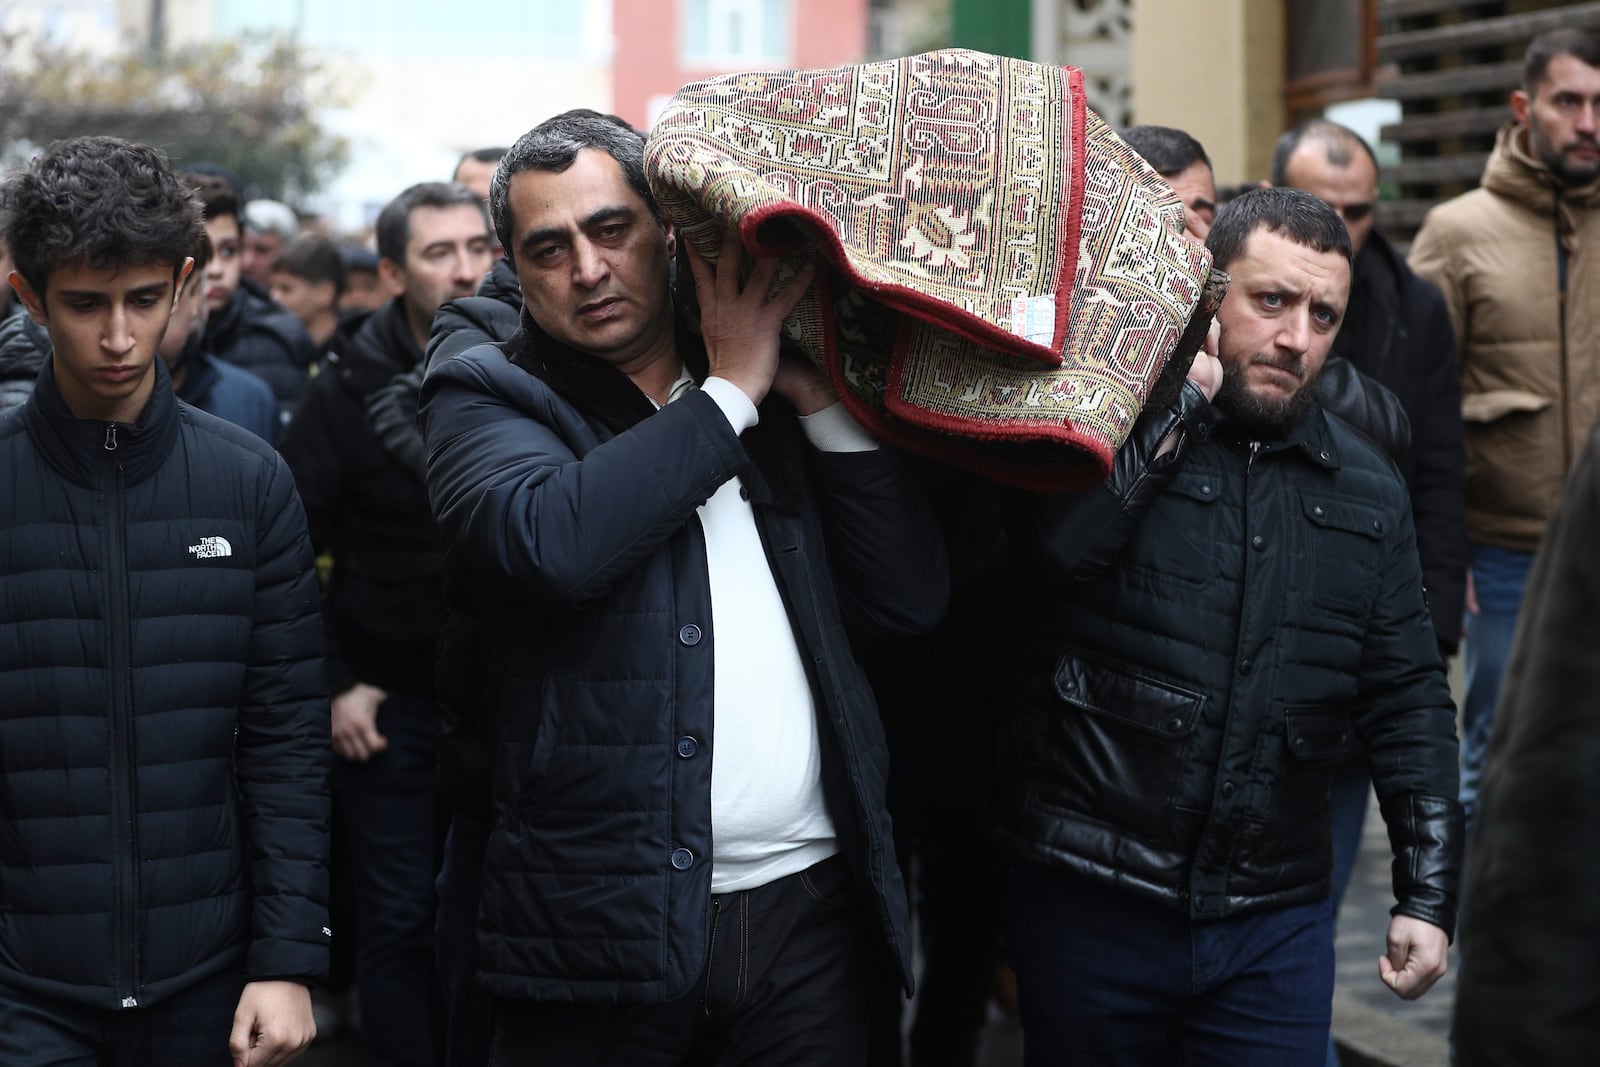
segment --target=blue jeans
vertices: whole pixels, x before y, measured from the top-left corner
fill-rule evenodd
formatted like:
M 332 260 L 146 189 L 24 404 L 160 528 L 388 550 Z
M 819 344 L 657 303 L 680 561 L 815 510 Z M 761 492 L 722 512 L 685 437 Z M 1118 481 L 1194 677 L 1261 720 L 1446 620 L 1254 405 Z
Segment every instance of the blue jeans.
M 1029 863 L 1013 866 L 1008 891 L 1008 950 L 1017 975 L 1027 1067 L 1209 1065 L 1243 1067 L 1322 1064 L 1327 1053 L 1334 974 L 1331 908 L 1328 901 L 1219 920 L 1199 921 L 1123 890 Z
M 1467 619 L 1463 646 L 1466 687 L 1461 710 L 1461 772 L 1460 797 L 1470 825 L 1476 809 L 1478 785 L 1491 736 L 1498 692 L 1508 660 L 1524 590 L 1534 555 L 1490 546 L 1471 545 L 1469 559 L 1480 613 Z

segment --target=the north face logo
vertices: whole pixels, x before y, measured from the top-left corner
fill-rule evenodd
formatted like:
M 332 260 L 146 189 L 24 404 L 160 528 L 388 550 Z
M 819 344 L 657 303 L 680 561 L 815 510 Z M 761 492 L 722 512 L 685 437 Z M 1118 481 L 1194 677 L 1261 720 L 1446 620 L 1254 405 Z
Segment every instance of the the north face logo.
M 188 551 L 195 559 L 208 559 L 232 556 L 231 544 L 224 537 L 203 537 L 198 544 L 189 546 Z

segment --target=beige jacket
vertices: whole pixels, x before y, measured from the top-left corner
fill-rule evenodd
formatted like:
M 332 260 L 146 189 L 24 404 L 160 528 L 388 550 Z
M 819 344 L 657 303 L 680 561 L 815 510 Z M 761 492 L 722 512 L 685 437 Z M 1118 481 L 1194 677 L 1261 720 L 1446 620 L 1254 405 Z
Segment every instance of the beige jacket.
M 1409 252 L 1409 265 L 1444 294 L 1458 345 L 1465 426 L 1467 524 L 1471 543 L 1534 551 L 1560 498 L 1564 483 L 1600 410 L 1600 180 L 1561 192 L 1549 168 L 1528 150 L 1526 130 L 1513 124 L 1501 130 L 1479 188 L 1437 206 L 1428 215 Z M 1568 253 L 1564 338 L 1556 234 Z

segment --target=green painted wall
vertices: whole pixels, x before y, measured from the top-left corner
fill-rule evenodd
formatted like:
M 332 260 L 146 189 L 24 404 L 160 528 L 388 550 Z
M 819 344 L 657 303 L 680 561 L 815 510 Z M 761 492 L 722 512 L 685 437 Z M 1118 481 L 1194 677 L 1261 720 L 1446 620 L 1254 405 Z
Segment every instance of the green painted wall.
M 1031 53 L 1031 0 L 952 0 L 952 42 L 955 46 L 1006 56 L 1028 58 Z

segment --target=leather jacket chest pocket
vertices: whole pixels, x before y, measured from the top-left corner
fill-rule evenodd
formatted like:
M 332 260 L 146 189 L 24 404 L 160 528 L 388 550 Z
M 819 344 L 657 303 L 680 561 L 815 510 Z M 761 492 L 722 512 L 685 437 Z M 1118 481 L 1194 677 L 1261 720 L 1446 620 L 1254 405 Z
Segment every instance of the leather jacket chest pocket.
M 1308 837 L 1315 841 L 1316 828 L 1327 823 L 1330 788 L 1334 772 L 1344 760 L 1362 750 L 1347 709 L 1327 706 L 1302 706 L 1283 710 L 1284 732 L 1269 731 L 1262 739 L 1268 750 L 1268 773 L 1271 783 L 1273 799 L 1266 826 L 1267 840 L 1258 844 L 1264 854 L 1283 855 L 1306 851 Z
M 1215 473 L 1203 471 L 1183 471 L 1178 474 L 1162 495 L 1153 514 L 1141 521 L 1129 546 L 1123 553 L 1123 569 L 1149 577 L 1157 591 L 1173 588 L 1202 589 L 1214 581 L 1217 571 L 1214 557 L 1216 552 L 1215 505 L 1222 495 L 1222 483 Z
M 1309 569 L 1308 595 L 1312 608 L 1357 621 L 1365 621 L 1377 595 L 1383 563 L 1385 541 L 1395 533 L 1392 517 L 1384 510 L 1360 502 L 1302 491 L 1299 495 L 1307 565 Z
M 1037 790 L 1036 798 L 1046 806 L 1113 827 L 1153 843 L 1171 834 L 1171 810 L 1176 801 L 1180 778 L 1205 701 L 1202 695 L 1069 654 L 1060 660 L 1054 678 L 1054 691 L 1060 702 L 1052 711 L 1042 754 L 1056 771 Z

